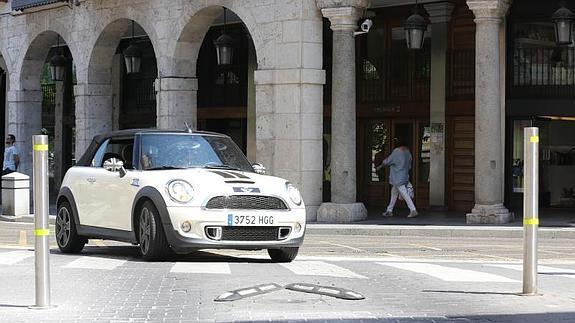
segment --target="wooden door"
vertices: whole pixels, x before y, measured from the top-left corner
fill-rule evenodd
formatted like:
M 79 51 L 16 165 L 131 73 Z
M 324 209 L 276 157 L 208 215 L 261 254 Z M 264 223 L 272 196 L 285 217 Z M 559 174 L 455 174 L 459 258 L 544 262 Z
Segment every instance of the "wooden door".
M 450 210 L 463 211 L 470 211 L 474 205 L 474 152 L 475 128 L 473 116 L 461 116 L 450 118 L 448 128 L 449 145 L 448 164 L 448 202 Z
M 379 172 L 375 172 L 375 162 L 379 162 L 390 154 L 393 149 L 392 139 L 398 137 L 403 139 L 411 151 L 413 160 L 410 178 L 415 190 L 415 201 L 417 208 L 426 208 L 429 203 L 429 157 L 426 152 L 424 143 L 426 134 L 425 129 L 428 125 L 428 120 L 404 119 L 391 120 L 387 119 L 377 119 L 373 120 L 362 120 L 360 123 L 358 155 L 358 192 L 359 200 L 369 206 L 381 207 L 388 205 L 390 192 L 389 171 L 387 167 Z M 397 205 L 401 207 L 406 206 L 400 200 Z
M 358 164 L 357 168 L 358 186 L 358 200 L 369 206 L 382 206 L 387 205 L 389 192 L 388 171 L 385 167 L 382 171 L 376 173 L 374 162 L 381 160 L 391 152 L 391 124 L 389 120 L 381 119 L 364 119 L 359 121 L 358 142 Z

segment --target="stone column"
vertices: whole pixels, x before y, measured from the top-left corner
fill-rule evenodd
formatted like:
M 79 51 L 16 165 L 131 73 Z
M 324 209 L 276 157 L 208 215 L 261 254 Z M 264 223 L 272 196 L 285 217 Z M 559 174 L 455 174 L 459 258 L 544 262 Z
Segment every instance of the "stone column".
M 451 18 L 451 13 L 455 5 L 450 2 L 438 2 L 440 3 L 425 4 L 424 6 L 429 15 L 431 22 L 431 67 L 430 110 L 430 122 L 431 138 L 429 183 L 430 187 L 429 194 L 430 207 L 437 209 L 445 209 L 445 203 L 445 120 L 446 98 L 446 70 L 448 30 L 448 24 Z
M 64 174 L 63 133 L 64 102 L 64 81 L 55 81 L 55 108 L 54 131 L 54 187 L 50 189 L 58 193 Z
M 257 162 L 262 163 L 267 169 L 267 173 L 287 179 L 296 185 L 300 190 L 306 206 L 307 221 L 315 221 L 322 201 L 322 176 L 323 166 L 322 162 L 323 98 L 323 86 L 325 82 L 325 71 L 316 69 L 270 69 L 256 71 L 254 76 L 256 89 L 256 132 Z
M 196 78 L 173 78 L 160 78 L 156 79 L 155 84 L 157 103 L 157 127 L 161 129 L 185 129 L 185 122 L 193 129 L 197 129 L 197 97 L 198 83 Z
M 330 6 L 321 8 L 322 14 L 330 20 L 333 33 L 332 95 L 331 160 L 331 203 L 324 203 L 318 213 L 318 221 L 325 222 L 350 222 L 366 219 L 367 211 L 363 203 L 356 203 L 357 184 L 356 171 L 356 101 L 355 44 L 354 33 L 357 29 L 357 23 L 363 12 L 363 8 L 351 6 L 343 7 L 331 7 L 332 2 L 328 2 Z
M 247 108 L 247 132 L 246 136 L 247 144 L 246 154 L 249 160 L 253 163 L 257 158 L 256 131 L 256 89 L 254 81 L 254 74 L 257 67 L 256 54 L 252 44 L 248 45 L 248 75 L 247 79 L 248 85 Z
M 79 84 L 74 86 L 75 102 L 76 142 L 75 155 L 77 160 L 79 160 L 91 142 L 94 136 L 112 131 L 112 88 L 110 84 L 85 84 Z
M 119 126 L 120 112 L 122 104 L 122 85 L 124 78 L 125 74 L 122 65 L 123 56 L 121 54 L 117 54 L 113 56 L 112 71 L 112 111 L 113 109 L 112 118 L 112 130 L 118 130 Z
M 14 134 L 16 138 L 16 146 L 18 150 L 20 159 L 20 165 L 17 171 L 32 177 L 32 136 L 40 134 L 41 127 L 42 105 L 42 90 L 34 91 L 10 90 L 8 93 L 8 107 L 7 134 Z
M 501 142 L 502 138 L 501 119 L 500 56 L 500 25 L 510 5 L 511 0 L 468 0 L 467 4 L 475 15 L 476 31 L 476 67 L 475 108 L 475 205 L 472 211 L 467 216 L 467 223 L 505 223 L 511 221 L 513 216 L 503 205 L 504 162 Z

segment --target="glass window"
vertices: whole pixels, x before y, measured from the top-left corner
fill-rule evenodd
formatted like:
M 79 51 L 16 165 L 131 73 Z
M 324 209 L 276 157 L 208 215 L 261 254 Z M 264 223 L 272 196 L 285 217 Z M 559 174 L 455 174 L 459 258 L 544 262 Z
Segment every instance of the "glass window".
M 552 22 L 528 22 L 515 24 L 513 30 L 514 42 L 513 65 L 513 85 L 520 86 L 563 85 L 570 85 L 575 83 L 575 74 L 572 69 L 575 65 L 575 59 L 572 46 L 563 48 L 556 46 L 554 27 Z
M 386 168 L 382 167 L 379 171 L 375 169 L 382 163 L 388 153 L 387 149 L 387 145 L 389 138 L 389 130 L 387 126 L 384 122 L 374 122 L 369 129 L 368 139 L 369 143 L 366 147 L 370 147 L 369 153 L 371 158 L 368 159 L 372 166 L 365 168 L 370 170 L 370 176 L 371 182 L 386 182 Z
M 524 180 L 523 172 L 524 158 L 524 127 L 531 127 L 531 120 L 513 120 L 513 141 L 512 164 L 512 191 L 515 193 L 519 193 L 523 192 L 524 188 L 523 184 Z
M 419 143 L 420 149 L 418 176 L 418 182 L 423 183 L 429 183 L 430 165 L 431 138 L 431 128 L 426 124 L 420 124 L 419 129 L 420 136 Z M 442 131 L 444 129 L 439 129 Z
M 121 159 L 124 163 L 124 167 L 127 169 L 133 168 L 133 139 L 108 139 L 99 147 L 92 161 L 91 166 L 94 167 L 102 167 L 104 161 L 112 157 Z
M 236 169 L 244 171 L 253 172 L 253 169 L 245 156 L 233 141 L 227 137 L 172 134 L 143 134 L 141 142 L 142 143 L 140 161 L 143 169 L 148 170 L 154 169 L 202 167 L 211 168 Z
M 91 167 L 101 167 L 103 162 L 103 157 L 106 150 L 106 148 L 109 142 L 109 140 L 106 140 L 105 142 L 101 144 L 93 158 L 91 163 Z

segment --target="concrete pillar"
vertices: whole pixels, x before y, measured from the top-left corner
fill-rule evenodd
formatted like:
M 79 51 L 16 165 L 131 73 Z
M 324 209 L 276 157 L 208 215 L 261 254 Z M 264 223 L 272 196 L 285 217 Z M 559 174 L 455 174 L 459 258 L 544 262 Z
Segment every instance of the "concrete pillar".
M 110 84 L 90 84 L 83 83 L 74 86 L 75 101 L 76 141 L 75 155 L 77 160 L 79 160 L 91 142 L 94 136 L 112 131 L 112 89 Z
M 113 112 L 112 117 L 112 130 L 119 130 L 119 125 L 120 113 L 122 102 L 122 86 L 123 78 L 125 74 L 123 71 L 122 64 L 123 57 L 120 53 L 113 56 L 112 71 L 112 108 Z
M 295 184 L 301 191 L 306 207 L 307 221 L 316 221 L 318 210 L 322 200 L 322 177 L 323 165 L 322 161 L 323 107 L 323 86 L 325 82 L 325 71 L 315 69 L 271 69 L 269 70 L 257 70 L 254 75 L 256 90 L 256 132 L 257 162 L 262 163 L 268 170 L 268 174 L 284 178 Z
M 257 159 L 256 130 L 256 89 L 254 81 L 254 73 L 257 68 L 256 53 L 251 42 L 248 48 L 248 76 L 247 74 L 248 81 L 247 112 L 247 132 L 246 136 L 247 142 L 247 156 L 249 160 L 253 162 Z
M 54 130 L 54 188 L 50 189 L 56 192 L 59 190 L 64 174 L 63 131 L 64 103 L 64 81 L 55 81 L 55 107 Z
M 16 146 L 19 152 L 20 160 L 19 172 L 32 177 L 32 136 L 40 134 L 42 115 L 42 90 L 32 91 L 10 90 L 8 93 L 8 123 L 7 134 L 10 133 L 16 135 Z
M 445 209 L 445 149 L 446 145 L 445 134 L 446 83 L 446 72 L 448 29 L 454 4 L 448 1 L 423 5 L 430 16 L 432 33 L 431 42 L 431 61 L 430 116 L 431 141 L 429 182 L 430 187 L 429 194 L 430 207 L 434 209 Z
M 157 127 L 163 129 L 185 129 L 185 122 L 193 129 L 197 129 L 197 98 L 198 82 L 196 78 L 158 78 L 155 82 L 157 114 Z
M 501 115 L 500 58 L 500 25 L 510 5 L 511 0 L 468 0 L 467 4 L 475 15 L 476 31 L 476 68 L 475 109 L 475 205 L 472 211 L 467 216 L 467 223 L 506 223 L 512 220 L 513 216 L 503 205 L 504 159 L 503 159 Z
M 355 44 L 354 33 L 357 29 L 357 23 L 363 12 L 363 8 L 359 7 L 347 6 L 349 7 L 325 7 L 321 9 L 323 16 L 330 20 L 333 34 L 332 93 L 331 176 L 331 203 L 323 204 L 318 213 L 318 221 L 325 222 L 351 222 L 365 219 L 368 215 L 365 206 L 361 203 L 356 203 L 357 184 L 356 169 L 356 101 Z

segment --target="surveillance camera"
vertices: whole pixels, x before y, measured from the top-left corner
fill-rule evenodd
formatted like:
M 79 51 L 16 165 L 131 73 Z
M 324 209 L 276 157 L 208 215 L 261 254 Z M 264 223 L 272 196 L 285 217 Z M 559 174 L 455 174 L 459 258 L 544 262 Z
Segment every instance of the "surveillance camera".
M 361 26 L 361 30 L 364 32 L 369 32 L 369 31 L 373 24 L 373 21 L 370 19 L 366 19 L 362 22 Z

